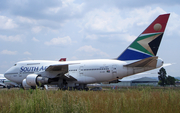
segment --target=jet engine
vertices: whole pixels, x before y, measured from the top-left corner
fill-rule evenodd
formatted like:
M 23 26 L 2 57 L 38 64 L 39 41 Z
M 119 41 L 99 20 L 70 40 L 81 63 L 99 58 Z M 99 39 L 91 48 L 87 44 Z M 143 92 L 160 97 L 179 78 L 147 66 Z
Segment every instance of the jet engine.
M 28 85 L 26 81 L 26 79 L 23 79 L 22 83 L 22 87 L 25 89 L 30 89 L 32 87 Z
M 28 88 L 35 87 L 37 84 L 37 86 L 41 86 L 50 82 L 48 81 L 49 79 L 49 78 L 38 76 L 40 75 L 34 74 L 30 74 L 26 77 L 27 78 L 22 81 L 22 86 L 26 89 L 30 89 Z

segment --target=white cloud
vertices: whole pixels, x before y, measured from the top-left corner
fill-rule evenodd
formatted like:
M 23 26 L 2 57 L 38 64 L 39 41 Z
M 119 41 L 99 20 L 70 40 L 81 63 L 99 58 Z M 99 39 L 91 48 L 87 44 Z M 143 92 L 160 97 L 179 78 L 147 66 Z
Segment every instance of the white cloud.
M 17 53 L 17 51 L 14 51 L 5 50 L 1 51 L 1 54 L 10 55 L 16 55 Z
M 17 16 L 17 20 L 21 22 L 22 23 L 37 24 L 36 23 L 38 22 L 36 20 L 25 17 L 21 16 Z
M 24 35 L 23 37 L 23 35 L 9 36 L 4 35 L 0 35 L 0 39 L 5 40 L 3 41 L 16 42 L 23 42 Z
M 120 39 L 122 39 L 128 42 L 133 42 L 138 36 L 131 35 L 127 34 L 122 34 L 118 36 L 122 38 Z
M 27 51 L 22 54 L 28 55 L 31 55 L 31 53 Z
M 39 42 L 39 40 L 34 37 L 31 39 L 35 42 Z
M 119 40 L 123 41 L 121 40 L 125 41 L 130 42 L 134 41 L 137 37 L 138 36 L 131 35 L 127 33 L 123 33 L 117 34 L 119 33 L 115 34 L 117 33 L 113 34 L 114 33 L 110 34 L 103 34 L 105 35 L 97 34 L 93 34 L 91 35 L 87 34 L 85 38 L 85 39 L 94 40 L 98 40 L 96 39 L 101 38 L 104 42 L 106 39 L 108 43 L 109 40 L 113 41 L 111 40 Z
M 38 26 L 36 26 L 32 28 L 32 32 L 37 33 L 39 33 L 42 29 L 42 27 Z
M 129 24 L 124 22 L 123 23 L 121 16 L 120 17 L 120 12 L 119 10 L 115 8 L 112 8 L 107 11 L 100 9 L 96 9 L 86 14 L 85 19 L 83 21 L 83 25 L 81 26 L 85 26 L 85 29 L 90 30 L 94 30 L 106 32 L 114 32 L 118 30 L 121 31 L 125 26 L 122 24 Z
M 95 9 L 87 13 L 83 19 L 83 21 L 79 24 L 82 29 L 81 32 L 85 32 L 86 33 L 85 36 L 86 39 L 95 40 L 102 38 L 103 40 L 106 39 L 108 43 L 108 41 L 114 39 L 118 40 L 120 39 L 125 40 L 129 42 L 134 40 L 137 36 L 131 35 L 131 34 L 135 34 L 135 32 L 138 32 L 138 35 L 154 20 L 157 15 L 164 13 L 166 12 L 161 8 L 159 7 L 152 8 L 147 6 L 142 8 L 137 8 L 133 10 L 126 11 L 122 9 L 119 9 L 114 7 L 108 8 L 106 10 L 99 8 L 101 9 Z M 141 29 L 141 31 L 137 31 L 140 29 Z
M 87 39 L 94 40 L 98 39 L 98 36 L 94 34 L 90 35 L 87 34 L 85 38 Z
M 55 14 L 62 8 L 58 7 L 52 7 L 54 8 L 49 8 L 46 13 L 53 14 Z
M 17 27 L 18 25 L 14 23 L 15 22 L 11 19 L 5 16 L 0 16 L 0 29 L 12 29 Z
M 168 21 L 167 34 L 169 35 L 176 34 L 180 36 L 180 30 L 179 32 L 180 26 L 180 21 L 179 17 L 180 19 L 180 15 L 179 15 L 175 13 L 171 13 L 169 23 Z M 171 37 L 174 38 L 176 37 Z M 172 22 L 172 20 L 173 20 L 173 21 Z
M 135 25 L 145 25 L 149 24 L 150 17 L 153 17 L 153 15 L 157 15 L 165 12 L 162 8 L 158 7 L 157 7 L 153 9 L 150 7 L 146 7 L 144 8 L 140 8 L 132 10 L 133 11 L 126 12 L 117 8 L 110 8 L 105 10 L 99 9 L 95 9 L 87 13 L 84 18 L 81 25 L 82 27 L 85 26 L 85 29 L 90 31 L 92 30 L 96 32 L 127 32 L 129 28 L 132 28 L 134 24 Z
M 134 19 L 134 24 L 139 25 L 137 26 L 141 26 L 145 25 L 147 28 L 147 24 L 148 26 L 155 18 L 156 17 L 160 14 L 164 14 L 166 13 L 163 9 L 159 7 L 153 8 L 149 6 L 147 6 L 143 8 L 137 8 L 129 12 L 129 13 L 131 20 Z
M 51 39 L 50 41 L 46 41 L 44 44 L 49 46 L 52 45 L 58 45 L 63 46 L 71 44 L 72 42 L 71 38 L 68 36 L 61 38 L 60 37 Z
M 62 0 L 62 5 L 57 7 L 56 6 L 54 7 L 46 8 L 48 9 L 44 12 L 45 14 L 56 15 L 63 16 L 61 15 L 71 16 L 75 16 L 81 13 L 83 10 L 85 4 L 83 3 L 79 3 L 79 4 L 74 2 L 74 0 Z
M 81 47 L 77 50 L 77 51 L 81 53 L 84 53 L 80 55 L 86 55 L 92 57 L 92 56 L 96 56 L 109 57 L 109 55 L 104 52 L 101 51 L 101 50 L 94 48 L 91 46 L 86 45 Z

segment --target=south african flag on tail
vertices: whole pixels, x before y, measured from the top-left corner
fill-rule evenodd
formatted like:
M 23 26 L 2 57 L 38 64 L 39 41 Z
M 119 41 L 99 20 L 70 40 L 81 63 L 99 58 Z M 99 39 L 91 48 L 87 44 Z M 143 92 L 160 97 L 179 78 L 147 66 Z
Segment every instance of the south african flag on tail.
M 133 60 L 144 59 L 149 57 L 156 56 L 161 40 L 163 36 L 164 31 L 166 27 L 167 22 L 170 14 L 162 14 L 164 15 L 159 15 L 146 29 L 143 33 L 141 33 L 133 43 L 116 59 L 119 60 L 124 60 L 122 61 L 129 60 Z

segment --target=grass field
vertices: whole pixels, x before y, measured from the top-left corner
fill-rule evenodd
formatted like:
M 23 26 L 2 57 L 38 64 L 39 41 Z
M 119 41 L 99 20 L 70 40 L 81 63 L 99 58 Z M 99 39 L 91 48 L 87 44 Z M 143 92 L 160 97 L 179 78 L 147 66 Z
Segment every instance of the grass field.
M 62 90 L 54 91 L 53 90 L 49 91 L 36 89 L 37 90 L 24 90 L 20 89 L 12 90 L 14 89 L 8 90 L 0 90 L 0 112 L 4 113 L 8 112 L 9 113 L 41 113 L 39 112 L 46 113 L 102 113 L 180 113 L 180 89 L 173 89 L 165 88 L 155 89 L 151 87 L 139 87 L 137 88 L 128 89 L 126 88 L 122 88 L 118 90 L 96 91 L 60 91 Z

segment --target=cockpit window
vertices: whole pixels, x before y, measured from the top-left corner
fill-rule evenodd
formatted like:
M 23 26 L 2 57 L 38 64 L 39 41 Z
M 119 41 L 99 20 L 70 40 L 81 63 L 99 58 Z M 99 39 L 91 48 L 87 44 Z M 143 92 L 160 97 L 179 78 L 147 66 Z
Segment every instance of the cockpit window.
M 15 67 L 17 64 L 14 64 Z

